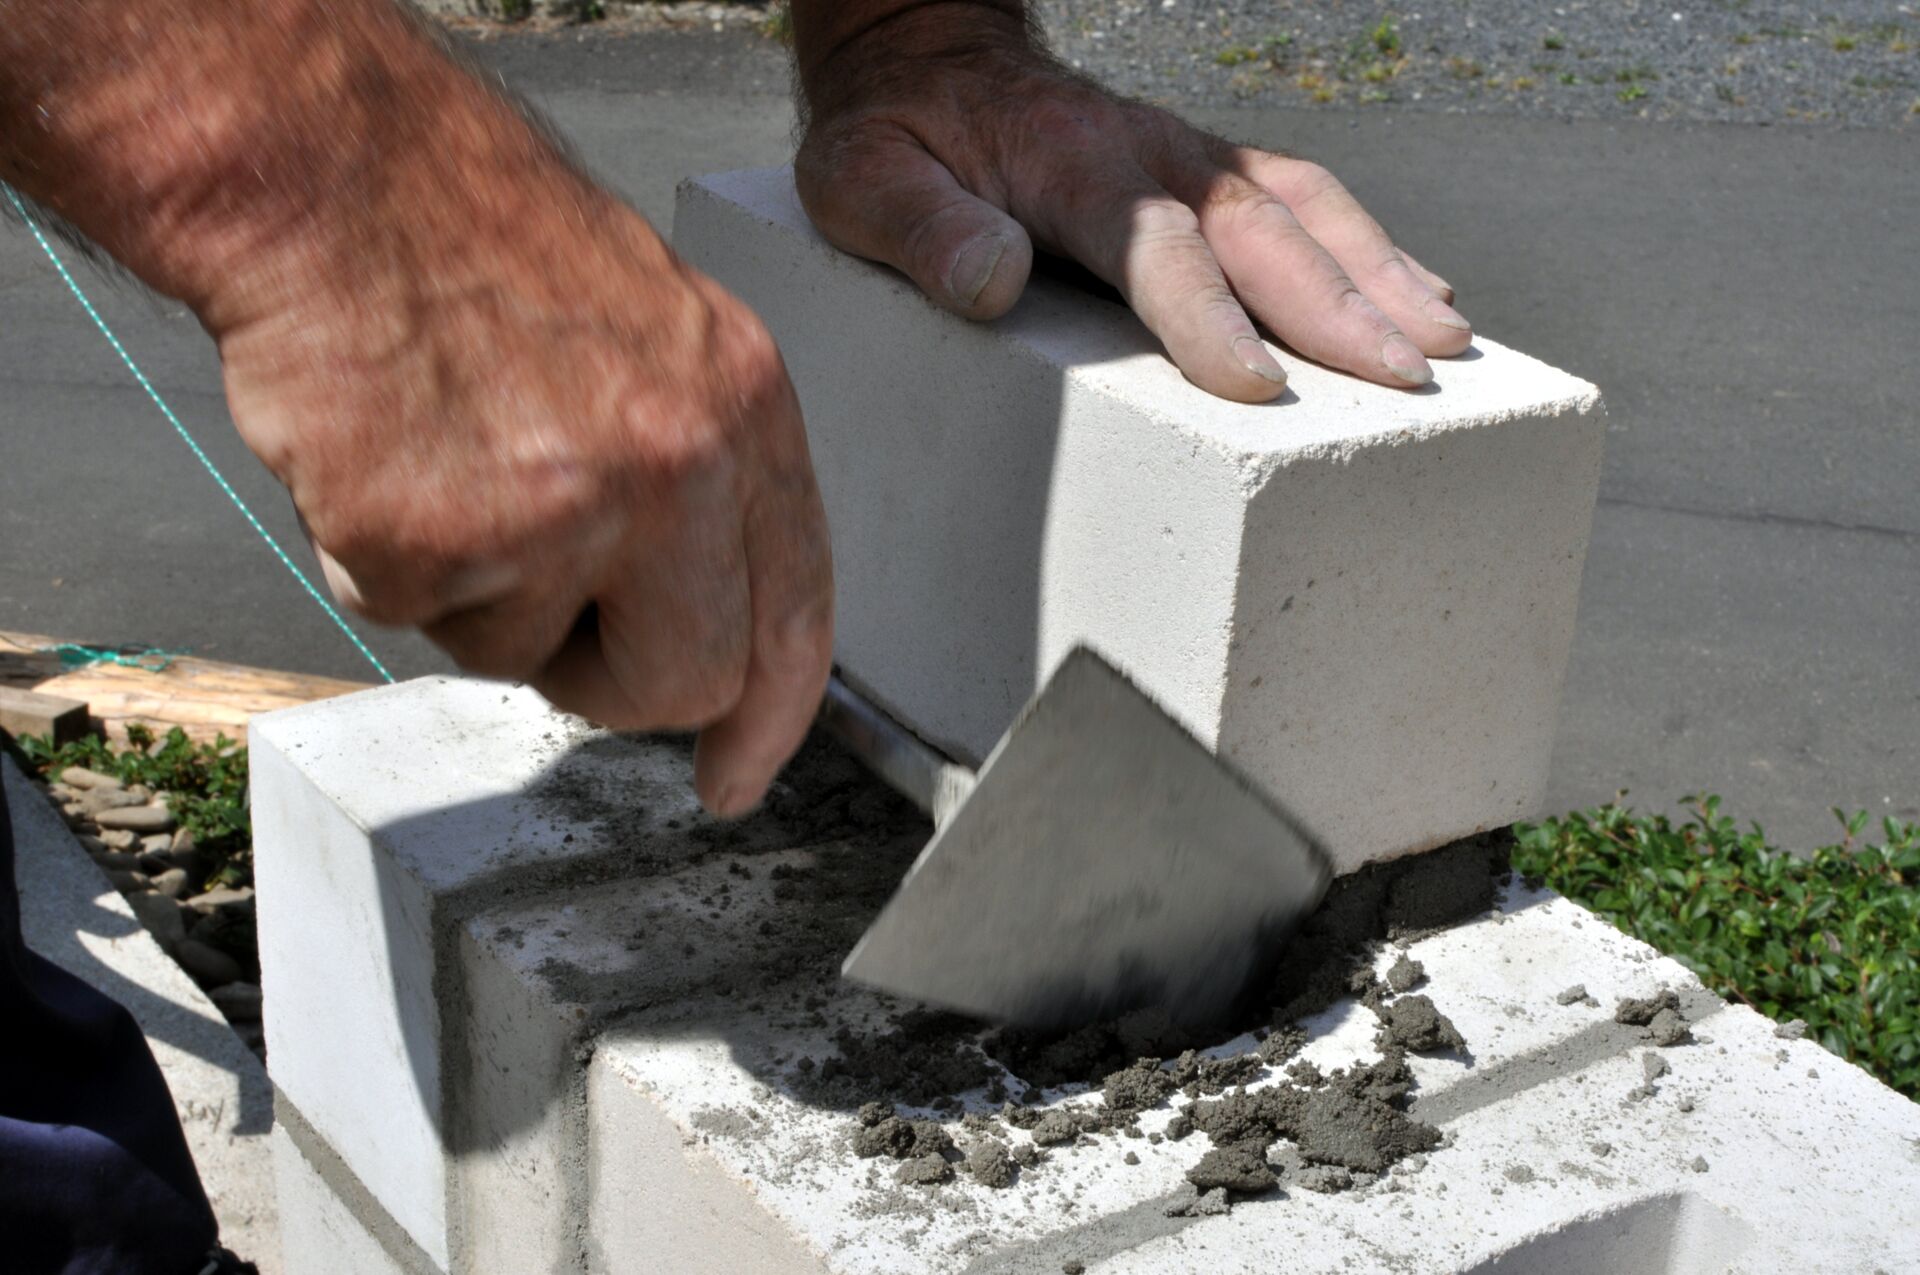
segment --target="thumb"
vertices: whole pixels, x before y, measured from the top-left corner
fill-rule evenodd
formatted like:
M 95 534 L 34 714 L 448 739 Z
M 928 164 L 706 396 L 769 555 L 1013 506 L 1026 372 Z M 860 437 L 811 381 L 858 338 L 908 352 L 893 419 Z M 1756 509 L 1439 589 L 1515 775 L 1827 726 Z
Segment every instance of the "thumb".
M 1032 265 L 1032 246 L 1023 228 L 1006 213 L 966 191 L 942 163 L 911 138 L 903 134 L 859 137 L 818 144 L 810 137 L 796 160 L 796 185 L 804 207 L 824 237 L 845 251 L 893 266 L 909 276 L 935 302 L 971 319 L 990 319 L 1006 313 L 1020 297 Z

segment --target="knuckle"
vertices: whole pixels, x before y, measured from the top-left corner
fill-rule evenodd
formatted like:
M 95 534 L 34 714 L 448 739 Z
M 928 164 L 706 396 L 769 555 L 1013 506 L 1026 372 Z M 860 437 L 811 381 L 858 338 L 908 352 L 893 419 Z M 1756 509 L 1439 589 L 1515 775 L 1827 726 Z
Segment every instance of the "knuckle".
M 1246 310 L 1230 285 L 1222 280 L 1216 283 L 1210 283 L 1196 292 L 1192 304 L 1209 331 L 1243 331 L 1250 328 Z
M 816 118 L 808 127 L 795 154 L 795 190 L 810 217 L 818 212 L 852 211 L 855 206 L 848 193 L 870 189 L 869 183 L 886 179 L 891 168 L 885 153 L 887 144 L 899 139 L 886 119 L 864 112 L 848 116 L 837 115 L 825 123 Z
M 729 658 L 709 659 L 664 690 L 658 702 L 664 725 L 674 729 L 696 729 L 723 718 L 740 701 L 746 685 L 747 661 L 743 652 Z
M 1290 202 L 1296 211 L 1329 201 L 1350 202 L 1351 198 L 1340 181 L 1325 167 L 1311 161 L 1294 161 L 1295 167 L 1291 175 L 1293 192 Z
M 1253 223 L 1271 220 L 1278 214 L 1289 224 L 1293 219 L 1285 206 L 1267 190 L 1251 182 L 1232 177 L 1224 177 L 1211 185 L 1205 195 L 1204 209 L 1208 220 L 1219 224 L 1222 229 L 1232 233 L 1243 231 Z
M 1350 278 L 1342 274 L 1331 285 L 1333 299 L 1349 314 L 1366 325 L 1384 332 L 1393 328 L 1392 322 L 1378 306 L 1360 290 Z
M 1372 267 L 1376 272 L 1389 273 L 1397 275 L 1401 273 L 1412 274 L 1411 267 L 1396 246 L 1383 238 L 1375 252 Z
M 1200 238 L 1200 221 L 1195 212 L 1185 205 L 1170 199 L 1150 199 L 1142 202 L 1134 215 L 1133 223 L 1135 238 L 1142 244 L 1149 245 L 1178 240 L 1194 240 Z
M 831 665 L 834 634 L 833 609 L 830 586 L 825 593 L 812 599 L 777 623 L 769 639 L 763 646 L 762 657 L 775 675 L 784 678 L 810 678 Z
M 663 404 L 655 395 L 640 395 L 626 408 L 628 444 L 616 455 L 616 465 L 627 486 L 645 494 L 639 509 L 652 509 L 659 518 L 683 519 L 695 517 L 712 508 L 711 504 L 734 471 L 746 414 L 717 390 L 712 394 L 697 394 L 688 402 Z
M 727 410 L 720 413 L 722 424 L 733 430 L 742 427 L 748 419 L 781 408 L 791 401 L 792 392 L 783 357 L 769 329 L 748 307 L 734 301 L 721 316 L 717 333 L 715 366 Z
M 1340 184 L 1329 169 L 1314 160 L 1296 160 L 1291 164 L 1293 183 L 1304 192 L 1320 192 L 1340 188 Z

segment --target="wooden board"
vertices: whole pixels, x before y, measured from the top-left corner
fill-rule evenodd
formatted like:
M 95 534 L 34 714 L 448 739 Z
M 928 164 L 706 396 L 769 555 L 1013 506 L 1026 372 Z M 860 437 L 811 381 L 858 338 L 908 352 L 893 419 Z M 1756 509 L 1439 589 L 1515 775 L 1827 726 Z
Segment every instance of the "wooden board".
M 248 718 L 258 713 L 366 689 L 365 683 L 261 669 L 186 656 L 169 657 L 164 668 L 150 669 L 103 662 L 68 669 L 51 650 L 64 639 L 0 630 L 0 684 L 83 701 L 113 742 L 124 743 L 127 724 L 141 722 L 161 733 L 177 725 L 195 740 L 211 742 L 220 734 L 244 743 Z
M 26 735 L 51 736 L 56 745 L 63 745 L 85 736 L 89 728 L 87 705 L 83 702 L 12 686 L 0 685 L 0 731 L 16 738 Z

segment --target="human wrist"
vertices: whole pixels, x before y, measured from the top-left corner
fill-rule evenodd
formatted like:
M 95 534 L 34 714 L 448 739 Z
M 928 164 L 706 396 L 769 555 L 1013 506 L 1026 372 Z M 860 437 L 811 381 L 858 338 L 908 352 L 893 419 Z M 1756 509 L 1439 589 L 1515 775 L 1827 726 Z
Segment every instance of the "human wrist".
M 990 49 L 1039 51 L 1039 43 L 1026 0 L 872 0 L 868 3 L 835 3 L 831 0 L 795 0 L 793 7 L 796 65 L 804 112 L 829 111 L 892 67 L 916 59 L 960 56 Z

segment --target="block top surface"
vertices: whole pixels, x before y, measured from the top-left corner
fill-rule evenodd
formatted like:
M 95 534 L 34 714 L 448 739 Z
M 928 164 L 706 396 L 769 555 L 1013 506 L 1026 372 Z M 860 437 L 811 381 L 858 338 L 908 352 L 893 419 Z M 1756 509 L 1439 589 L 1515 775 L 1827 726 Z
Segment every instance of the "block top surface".
M 1457 1271 L 1520 1250 L 1525 1269 L 1667 1269 L 1643 1251 L 1587 1250 L 1637 1219 L 1684 1258 L 1706 1248 L 1722 1268 L 1901 1269 L 1900 1238 L 1920 1227 L 1920 1198 L 1910 1191 L 1920 1109 L 1811 1041 L 1778 1039 L 1767 1019 L 1712 998 L 1686 970 L 1563 899 L 1511 885 L 1491 913 L 1406 943 L 1426 980 L 1415 988 L 1458 1026 L 1465 1049 L 1412 1056 L 1413 1116 L 1438 1126 L 1449 1139 L 1416 1163 L 1330 1196 L 1287 1182 L 1218 1216 L 1168 1217 L 1208 1144 L 1203 1134 L 1166 1138 L 1180 1095 L 1142 1111 L 1139 1139 L 1110 1131 L 1057 1144 L 1006 1188 L 959 1177 L 927 1187 L 896 1181 L 897 1162 L 855 1154 L 856 1120 L 843 1088 L 821 1088 L 828 1063 L 862 1053 L 904 1115 L 941 1118 L 963 1146 L 983 1136 L 956 1118 L 998 1112 L 991 1082 L 1020 1097 L 1027 1079 L 996 1061 L 939 1092 L 961 1110 L 906 1096 L 885 1074 L 906 1006 L 840 982 L 833 971 L 926 837 L 924 825 L 842 757 L 810 748 L 758 817 L 717 830 L 690 816 L 685 749 L 571 726 L 530 694 L 495 684 L 428 679 L 260 718 L 255 739 L 276 766 L 289 765 L 433 885 L 472 879 L 465 865 L 537 864 L 628 829 L 626 876 L 501 895 L 463 921 L 476 955 L 597 1039 L 591 1062 L 683 1132 L 696 1172 L 721 1172 L 748 1187 L 758 1213 L 729 1222 L 783 1228 L 838 1273 L 1056 1271 L 1075 1260 L 1096 1272 L 1255 1269 L 1342 1270 L 1357 1253 L 1383 1268 Z M 1374 1014 L 1349 997 L 1306 1019 L 1303 1057 L 1326 1071 L 1377 1057 Z M 1618 997 L 1646 997 L 1665 984 L 1679 989 L 1694 1039 L 1659 1050 L 1610 1012 Z M 1058 1085 L 1031 1097 L 1043 1111 L 1098 1108 L 1101 1094 Z M 978 1035 L 962 1023 L 954 1058 L 973 1059 Z M 1243 1080 L 1250 1088 L 1291 1083 L 1270 1067 Z M 1025 1145 L 1033 1133 L 1004 1123 L 989 1136 Z M 1244 1054 L 1252 1037 L 1217 1043 L 1214 1056 Z M 531 1029 L 506 1020 L 475 1025 L 489 1031 Z M 528 795 L 558 782 L 563 801 Z M 1594 1003 L 1561 995 L 1582 982 Z
M 900 1161 L 856 1154 L 852 1108 L 808 1091 L 844 1038 L 885 1031 L 900 1007 L 859 989 L 744 984 L 755 928 L 775 909 L 805 906 L 767 891 L 764 859 L 744 878 L 715 863 L 650 885 L 574 896 L 562 915 L 509 910 L 476 920 L 475 936 L 565 1005 L 609 990 L 659 1008 L 624 1020 L 600 1039 L 594 1066 L 611 1068 L 633 1096 L 669 1117 L 712 1166 L 746 1184 L 769 1223 L 783 1227 L 836 1273 L 1058 1271 L 1074 1260 L 1097 1272 L 1268 1269 L 1338 1272 L 1363 1251 L 1382 1269 L 1464 1270 L 1518 1249 L 1536 1257 L 1563 1244 L 1572 1269 L 1644 1269 L 1648 1254 L 1581 1250 L 1584 1223 L 1597 1217 L 1667 1229 L 1673 1246 L 1706 1245 L 1733 1269 L 1791 1259 L 1811 1270 L 1865 1270 L 1891 1260 L 1890 1228 L 1920 1224 L 1920 1205 L 1893 1187 L 1920 1132 L 1920 1110 L 1809 1041 L 1782 1041 L 1758 1014 L 1723 1006 L 1678 966 L 1562 899 L 1515 889 L 1496 916 L 1411 943 L 1406 954 L 1425 965 L 1428 994 L 1469 1041 L 1465 1055 L 1414 1055 L 1415 1117 L 1441 1126 L 1442 1146 L 1339 1194 L 1318 1194 L 1286 1179 L 1279 1190 L 1237 1199 L 1226 1216 L 1170 1217 L 1167 1209 L 1193 1196 L 1185 1175 L 1212 1146 L 1203 1133 L 1167 1138 L 1181 1095 L 1140 1115 L 1140 1138 L 1108 1132 L 1052 1146 L 1006 1188 L 973 1182 L 964 1170 L 932 1187 L 896 1181 Z M 1298 1056 L 1326 1071 L 1377 1059 L 1374 1015 L 1350 998 L 1305 1022 L 1310 1039 Z M 1680 987 L 1697 1039 L 1662 1051 L 1611 1018 L 1616 998 L 1649 996 L 1665 985 Z M 1030 1144 L 1035 1135 L 1008 1127 L 976 1136 L 950 1111 L 900 1104 L 902 1116 L 942 1120 L 963 1151 L 992 1137 Z M 1036 1104 L 1045 1112 L 1100 1109 L 1099 1091 L 1048 1088 Z M 959 1095 L 964 1112 L 991 1116 L 999 1104 L 976 1089 Z M 1560 1004 L 1557 995 L 1578 977 L 1599 1002 Z M 1821 1148 L 1844 1149 L 1850 1169 L 1834 1175 Z M 1251 1035 L 1209 1051 L 1222 1058 L 1253 1048 Z M 1276 1068 L 1246 1082 L 1252 1089 L 1289 1082 Z M 1646 1081 L 1650 1052 L 1670 1065 L 1655 1083 Z M 804 857 L 780 856 L 801 875 L 811 870 Z M 993 1067 L 1017 1095 L 1024 1081 Z M 710 906 L 730 880 L 729 907 Z
M 688 781 L 687 750 L 667 740 L 639 748 L 551 707 L 528 687 L 437 675 L 256 716 L 250 738 L 287 759 L 336 809 L 369 833 L 432 892 L 451 890 L 507 869 L 562 864 L 657 834 L 667 822 L 699 818 L 699 806 Z
M 1278 402 L 1253 406 L 1226 401 L 1193 387 L 1164 355 L 1157 341 L 1126 308 L 1056 280 L 1035 277 L 1015 309 L 993 325 L 1008 344 L 1063 370 L 1072 381 L 1211 443 L 1259 472 L 1298 459 L 1346 453 L 1364 444 L 1424 438 L 1435 433 L 1517 417 L 1597 411 L 1600 394 L 1592 384 L 1481 336 L 1463 358 L 1434 360 L 1435 382 L 1419 391 L 1393 390 L 1320 366 L 1288 351 L 1275 349 L 1289 375 L 1288 390 Z M 795 252 L 885 286 L 898 304 L 932 306 L 903 275 L 835 251 L 813 229 L 795 194 L 790 167 L 713 174 L 683 183 L 677 229 L 717 210 L 699 206 L 703 198 L 745 214 L 786 238 Z

